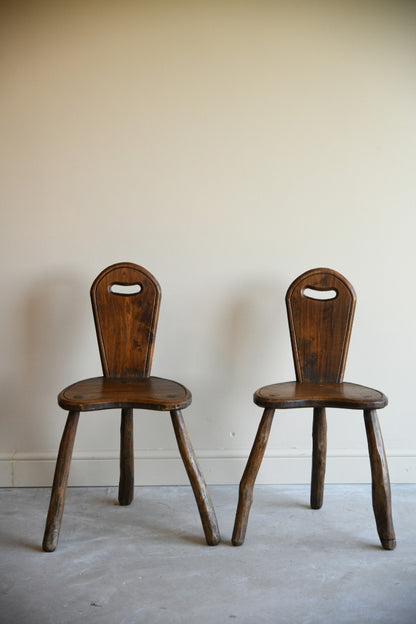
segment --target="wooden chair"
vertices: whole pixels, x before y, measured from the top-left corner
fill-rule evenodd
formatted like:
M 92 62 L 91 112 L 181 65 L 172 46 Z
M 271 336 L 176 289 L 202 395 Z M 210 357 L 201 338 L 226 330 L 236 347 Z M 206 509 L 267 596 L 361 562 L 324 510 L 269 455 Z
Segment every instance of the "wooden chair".
M 241 481 L 232 542 L 236 546 L 243 544 L 253 497 L 253 487 L 266 447 L 275 410 L 282 409 L 308 407 L 313 408 L 313 438 L 311 492 L 310 504 L 313 509 L 318 509 L 322 506 L 326 457 L 326 407 L 363 410 L 371 466 L 373 507 L 379 536 L 383 547 L 388 550 L 394 549 L 396 544 L 392 519 L 390 486 L 387 462 L 380 428 L 376 410 L 387 405 L 387 397 L 379 391 L 359 385 L 343 382 L 343 378 L 356 301 L 354 289 L 342 275 L 330 269 L 318 268 L 306 272 L 296 279 L 287 291 L 286 301 L 292 348 L 296 373 L 296 381 L 265 386 L 254 392 L 254 403 L 265 410 Z
M 150 376 L 153 352 L 161 295 L 160 285 L 146 269 L 131 263 L 119 263 L 106 268 L 95 280 L 91 288 L 91 298 L 103 372 L 103 376 L 81 381 L 64 389 L 58 396 L 58 404 L 69 412 L 59 450 L 43 542 L 43 550 L 50 552 L 55 550 L 58 542 L 74 442 L 80 412 L 121 408 L 121 427 L 120 476 L 118 496 L 120 505 L 129 505 L 134 497 L 133 408 L 169 411 L 178 445 L 197 503 L 207 543 L 214 546 L 220 542 L 220 536 L 215 512 L 180 411 L 191 404 L 191 393 L 182 385 L 171 380 Z

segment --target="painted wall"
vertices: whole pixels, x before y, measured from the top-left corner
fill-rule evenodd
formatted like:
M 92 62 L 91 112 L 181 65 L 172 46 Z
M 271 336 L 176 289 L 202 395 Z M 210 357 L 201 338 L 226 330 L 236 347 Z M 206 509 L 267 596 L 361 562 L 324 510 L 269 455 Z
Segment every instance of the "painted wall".
M 2 4 L 0 73 L 2 89 L 1 108 L 1 350 L 0 477 L 2 485 L 50 485 L 65 414 L 56 404 L 57 391 L 75 380 L 101 374 L 88 291 L 99 270 L 116 261 L 129 260 L 147 267 L 161 281 L 163 296 L 153 373 L 183 381 L 193 392 L 194 402 L 184 415 L 208 482 L 238 483 L 262 412 L 252 402 L 252 392 L 262 384 L 294 379 L 284 301 L 287 286 L 299 273 L 316 266 L 329 266 L 343 273 L 356 287 L 358 303 L 345 379 L 379 388 L 389 396 L 390 404 L 380 415 L 393 481 L 416 480 L 416 421 L 410 396 L 414 384 L 416 295 L 414 286 L 416 213 L 416 8 L 412 2 L 305 2 L 234 1 L 172 2 L 10 2 Z M 278 413 L 259 480 L 272 483 L 308 482 L 310 473 L 311 413 L 307 410 Z M 82 415 L 71 474 L 72 484 L 116 484 L 119 415 L 109 412 Z M 187 483 L 167 414 L 138 412 L 136 418 L 137 483 Z M 329 411 L 328 482 L 369 481 L 365 434 L 361 413 Z

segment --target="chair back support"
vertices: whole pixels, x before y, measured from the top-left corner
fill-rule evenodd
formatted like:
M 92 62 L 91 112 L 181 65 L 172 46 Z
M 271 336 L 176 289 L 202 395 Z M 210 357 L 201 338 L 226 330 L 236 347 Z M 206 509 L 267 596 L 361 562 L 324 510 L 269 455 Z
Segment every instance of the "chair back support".
M 113 265 L 103 270 L 93 283 L 90 292 L 103 372 L 105 376 L 118 378 L 133 377 L 137 378 L 146 377 L 150 375 L 160 303 L 161 291 L 158 282 L 145 268 L 127 262 Z
M 289 288 L 286 295 L 286 302 L 296 376 L 298 382 L 335 383 L 342 382 L 345 368 L 356 301 L 356 297 L 353 287 L 342 275 L 330 269 L 318 268 L 306 272 L 296 279 Z

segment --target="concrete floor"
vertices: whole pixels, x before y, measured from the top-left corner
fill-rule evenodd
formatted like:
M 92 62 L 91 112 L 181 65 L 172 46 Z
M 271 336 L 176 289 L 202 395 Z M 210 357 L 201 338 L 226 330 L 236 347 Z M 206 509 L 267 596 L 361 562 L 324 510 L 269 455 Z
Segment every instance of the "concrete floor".
M 392 487 L 394 516 L 398 543 L 396 551 L 384 551 L 379 544 L 372 512 L 370 485 L 327 486 L 324 506 L 319 512 L 308 509 L 308 486 L 257 486 L 244 546 L 237 548 L 230 546 L 238 489 L 235 485 L 210 487 L 224 541 L 216 547 L 206 547 L 192 493 L 189 487 L 138 487 L 133 505 L 122 508 L 116 504 L 116 488 L 69 488 L 59 546 L 55 553 L 43 553 L 40 548 L 50 489 L 1 489 L 0 539 L 1 549 L 0 586 L 0 624 L 65 624 L 86 623 L 115 624 L 192 623 L 207 624 L 238 623 L 317 624 L 352 623 L 415 624 L 416 617 L 416 485 L 396 485 Z

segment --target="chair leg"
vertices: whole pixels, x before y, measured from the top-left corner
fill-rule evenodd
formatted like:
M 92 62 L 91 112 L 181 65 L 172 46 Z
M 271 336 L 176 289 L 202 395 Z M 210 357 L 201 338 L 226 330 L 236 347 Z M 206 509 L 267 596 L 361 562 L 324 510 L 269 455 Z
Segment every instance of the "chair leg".
M 391 496 L 389 475 L 387 461 L 379 422 L 376 410 L 364 410 L 364 416 L 370 460 L 372 479 L 372 495 L 373 507 L 377 528 L 381 543 L 384 549 L 388 550 L 392 550 L 396 547 L 396 542 L 392 516 Z
M 325 408 L 314 408 L 313 419 L 313 434 L 312 470 L 310 504 L 312 509 L 319 509 L 322 507 L 324 494 L 324 484 L 326 463 L 327 441 L 327 432 L 326 413 Z
M 56 465 L 49 508 L 46 523 L 42 547 L 45 552 L 53 552 L 56 548 L 58 543 L 64 507 L 66 491 L 70 468 L 75 437 L 79 418 L 79 412 L 74 411 L 70 411 L 67 418 L 59 449 Z
M 265 409 L 257 432 L 256 437 L 241 480 L 239 488 L 239 497 L 232 539 L 232 545 L 237 546 L 243 545 L 247 527 L 249 514 L 253 499 L 253 490 L 255 481 L 263 458 L 270 432 L 275 410 L 271 409 Z
M 122 409 L 120 433 L 120 475 L 118 495 L 119 504 L 123 506 L 129 505 L 132 501 L 134 497 L 134 450 L 133 427 L 133 409 L 127 409 Z
M 180 410 L 171 410 L 171 416 L 172 422 L 179 450 L 187 473 L 192 487 L 198 508 L 207 544 L 213 546 L 218 544 L 221 540 L 215 511 L 204 478 L 202 474 L 184 422 L 182 414 Z

